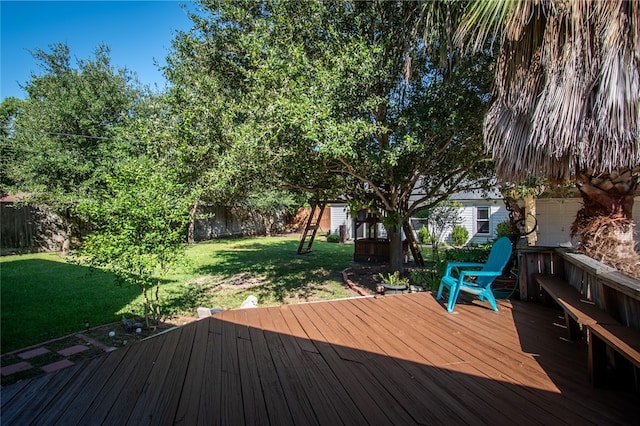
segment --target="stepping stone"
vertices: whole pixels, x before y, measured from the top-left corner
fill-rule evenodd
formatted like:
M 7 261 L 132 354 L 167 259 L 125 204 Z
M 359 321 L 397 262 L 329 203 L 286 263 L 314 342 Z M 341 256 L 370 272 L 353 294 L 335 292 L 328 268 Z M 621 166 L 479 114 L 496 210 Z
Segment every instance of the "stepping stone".
M 68 360 L 69 359 L 63 359 L 65 360 L 58 361 L 41 367 L 42 370 L 48 373 L 49 372 L 57 371 L 58 370 L 74 365 L 74 363 L 73 362 Z
M 30 369 L 33 368 L 31 364 L 27 362 L 18 362 L 20 363 L 13 364 L 3 367 L 0 369 L 0 373 L 2 376 L 6 376 Z
M 63 356 L 67 357 L 90 349 L 88 347 L 84 345 L 76 345 L 74 346 L 57 351 L 57 353 Z
M 31 350 L 18 354 L 18 358 L 19 357 L 24 360 L 33 358 L 50 352 L 49 350 L 43 347 L 41 347 Z

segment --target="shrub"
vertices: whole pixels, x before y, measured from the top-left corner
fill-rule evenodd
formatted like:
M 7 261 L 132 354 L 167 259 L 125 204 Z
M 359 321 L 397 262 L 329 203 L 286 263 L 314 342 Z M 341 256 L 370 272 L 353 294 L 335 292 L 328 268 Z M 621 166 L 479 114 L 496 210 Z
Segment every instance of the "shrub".
M 483 246 L 485 247 L 469 248 L 455 248 L 444 251 L 445 255 L 443 261 L 446 267 L 446 262 L 470 262 L 483 263 L 487 261 L 491 246 Z
M 326 241 L 332 243 L 339 243 L 340 241 L 340 236 L 337 234 L 328 234 L 326 237 Z
M 464 245 L 467 241 L 469 237 L 469 233 L 467 229 L 464 227 L 460 225 L 455 225 L 452 232 L 452 237 L 454 241 L 455 245 L 460 246 Z
M 429 233 L 428 228 L 424 225 L 422 225 L 418 232 L 418 239 L 421 244 L 425 244 L 429 242 Z
M 498 223 L 496 227 L 496 239 L 498 239 L 504 236 L 511 238 L 512 234 L 511 224 L 510 220 L 507 219 L 502 222 Z
M 409 286 L 409 278 L 405 278 L 401 277 L 399 272 L 395 271 L 394 273 L 388 273 L 387 275 L 379 274 L 380 277 L 385 284 L 392 286 Z
M 411 271 L 409 277 L 409 281 L 411 285 L 423 287 L 425 289 L 437 290 L 440 280 L 437 269 L 416 269 Z

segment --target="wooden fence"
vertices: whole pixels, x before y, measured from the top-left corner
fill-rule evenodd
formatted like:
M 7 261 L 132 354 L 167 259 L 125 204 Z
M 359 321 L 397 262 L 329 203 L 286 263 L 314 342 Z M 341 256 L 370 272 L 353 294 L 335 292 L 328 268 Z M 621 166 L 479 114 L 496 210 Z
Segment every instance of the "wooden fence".
M 46 251 L 56 251 L 61 249 L 64 237 L 62 222 L 56 215 L 28 206 L 17 205 L 11 202 L 1 202 L 0 207 L 0 255 Z
M 64 238 L 63 225 L 61 219 L 55 215 L 29 206 L 17 205 L 12 202 L 0 202 L 0 255 L 61 250 Z M 221 206 L 203 206 L 199 210 L 195 224 L 194 235 L 196 241 L 203 241 L 219 238 L 258 235 L 266 235 L 268 226 L 270 233 L 285 232 L 287 219 L 284 213 L 276 214 L 266 217 L 255 212 Z

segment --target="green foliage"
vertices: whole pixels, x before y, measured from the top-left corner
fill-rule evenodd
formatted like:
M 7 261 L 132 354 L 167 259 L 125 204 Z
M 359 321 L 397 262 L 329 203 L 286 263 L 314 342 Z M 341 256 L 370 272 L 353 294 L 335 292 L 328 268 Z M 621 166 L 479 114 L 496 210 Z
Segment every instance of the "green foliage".
M 428 290 L 436 290 L 438 287 L 440 281 L 440 277 L 437 273 L 437 269 L 415 269 L 410 272 L 409 277 L 409 282 L 413 285 L 422 287 Z
M 496 229 L 496 239 L 498 239 L 504 236 L 509 237 L 507 238 L 512 238 L 513 235 L 512 228 L 510 220 L 507 219 L 497 224 Z
M 300 194 L 295 194 L 289 191 L 273 189 L 263 189 L 250 193 L 244 200 L 236 202 L 235 206 L 243 210 L 248 214 L 259 219 L 262 223 L 264 227 L 266 235 L 269 236 L 274 232 L 284 231 L 283 230 L 274 228 L 280 216 L 295 209 L 301 205 L 304 201 Z
M 330 234 L 326 236 L 326 241 L 332 243 L 339 243 L 340 241 L 340 236 L 337 234 Z
M 425 244 L 429 242 L 430 235 L 429 232 L 428 228 L 424 225 L 422 225 L 422 226 L 418 232 L 418 238 L 420 243 Z
M 452 262 L 472 262 L 483 263 L 487 261 L 491 246 L 489 245 L 484 247 L 470 248 L 455 248 L 449 249 L 444 251 L 443 263 Z
M 452 231 L 452 237 L 454 241 L 454 243 L 458 246 L 463 246 L 467 241 L 469 237 L 469 233 L 467 229 L 463 226 L 459 225 L 455 225 Z
M 439 246 L 446 230 L 459 224 L 462 220 L 460 212 L 461 203 L 446 200 L 439 203 L 430 209 L 429 208 L 428 222 L 430 230 L 429 236 L 433 249 L 434 256 L 436 260 L 439 258 Z
M 57 254 L 49 253 L 42 253 L 14 256 L 4 256 L 0 258 L 0 297 L 3 306 L 0 311 L 2 327 L 0 346 L 3 354 L 35 344 L 80 331 L 84 328 L 84 320 L 88 321 L 91 327 L 118 321 L 121 314 L 132 315 L 128 306 L 139 293 L 135 288 L 120 288 L 114 284 L 114 275 L 103 271 L 69 263 Z
M 489 96 L 493 66 L 491 54 L 461 57 L 458 51 L 448 51 L 449 67 L 430 54 L 447 43 L 427 38 L 434 45 L 425 46 L 422 37 L 427 31 L 421 2 L 328 2 L 310 1 L 264 2 L 222 0 L 202 3 L 199 11 L 192 16 L 196 29 L 176 37 L 167 73 L 175 88 L 174 95 L 181 119 L 195 128 L 186 135 L 195 142 L 221 141 L 217 153 L 223 155 L 213 173 L 234 186 L 213 186 L 237 194 L 258 184 L 261 188 L 282 187 L 312 192 L 326 196 L 347 195 L 351 200 L 374 201 L 373 209 L 386 212 L 392 228 L 406 221 L 421 204 L 435 205 L 448 194 L 487 183 L 492 171 L 482 146 L 482 118 Z M 400 250 L 392 255 L 392 264 L 400 258 Z M 410 197 L 415 190 L 421 197 Z
M 385 284 L 392 286 L 408 286 L 410 282 L 410 279 L 406 277 L 401 277 L 399 270 L 394 272 L 386 274 L 388 275 L 379 274 L 380 277 Z
M 171 267 L 181 258 L 186 246 L 185 231 L 189 216 L 189 208 L 193 202 L 194 195 L 183 185 L 178 182 L 175 174 L 144 158 L 126 160 L 117 165 L 113 175 L 106 178 L 106 187 L 98 197 L 87 200 L 79 207 L 93 227 L 92 232 L 85 238 L 78 257 L 80 262 L 96 267 L 100 267 L 114 274 L 120 282 L 137 286 L 145 297 L 145 319 L 150 315 L 154 320 L 159 321 L 161 316 L 158 288 Z M 155 295 L 149 295 L 149 291 L 155 286 Z
M 37 48 L 33 53 L 34 58 L 40 61 L 44 73 L 40 75 L 33 74 L 31 80 L 24 85 L 29 97 L 15 105 L 7 105 L 3 102 L 3 111 L 9 111 L 9 124 L 3 121 L 2 149 L 4 158 L 6 152 L 10 161 L 3 165 L 0 186 L 1 191 L 19 191 L 29 193 L 31 197 L 30 201 L 57 213 L 65 221 L 69 232 L 77 225 L 75 211 L 80 199 L 100 188 L 103 174 L 110 168 L 115 159 L 123 155 L 130 155 L 139 148 L 136 144 L 119 138 L 119 131 L 136 112 L 135 108 L 139 93 L 133 86 L 127 72 L 123 70 L 114 70 L 110 64 L 109 49 L 105 46 L 98 46 L 94 58 L 78 61 L 75 69 L 71 64 L 71 53 L 65 44 L 52 45 L 50 53 Z

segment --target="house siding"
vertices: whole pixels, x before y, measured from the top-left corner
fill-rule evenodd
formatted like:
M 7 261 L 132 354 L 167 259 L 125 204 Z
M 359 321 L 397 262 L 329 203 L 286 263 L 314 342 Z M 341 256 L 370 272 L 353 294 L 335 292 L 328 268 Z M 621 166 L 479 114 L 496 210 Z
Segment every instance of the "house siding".
M 462 222 L 459 224 L 468 230 L 470 237 L 468 243 L 484 243 L 496 239 L 497 225 L 501 222 L 508 219 L 508 212 L 501 200 L 456 200 L 462 204 L 461 211 Z M 479 234 L 477 227 L 477 207 L 489 207 L 489 234 Z M 444 239 L 448 243 L 453 243 L 452 234 L 452 227 L 445 232 Z
M 333 234 L 340 234 L 340 226 L 344 225 L 346 228 L 346 234 L 348 238 L 353 238 L 353 220 L 350 218 L 348 206 L 345 204 L 336 204 L 330 206 L 331 218 L 330 232 Z
M 565 199 L 540 199 L 536 200 L 536 218 L 538 222 L 538 229 L 536 245 L 554 247 L 563 244 L 571 243 L 574 247 L 578 242 L 570 237 L 570 229 L 578 211 L 582 206 L 582 198 L 567 198 Z M 635 238 L 637 245 L 640 245 L 640 197 L 635 197 L 632 214 L 635 222 Z

